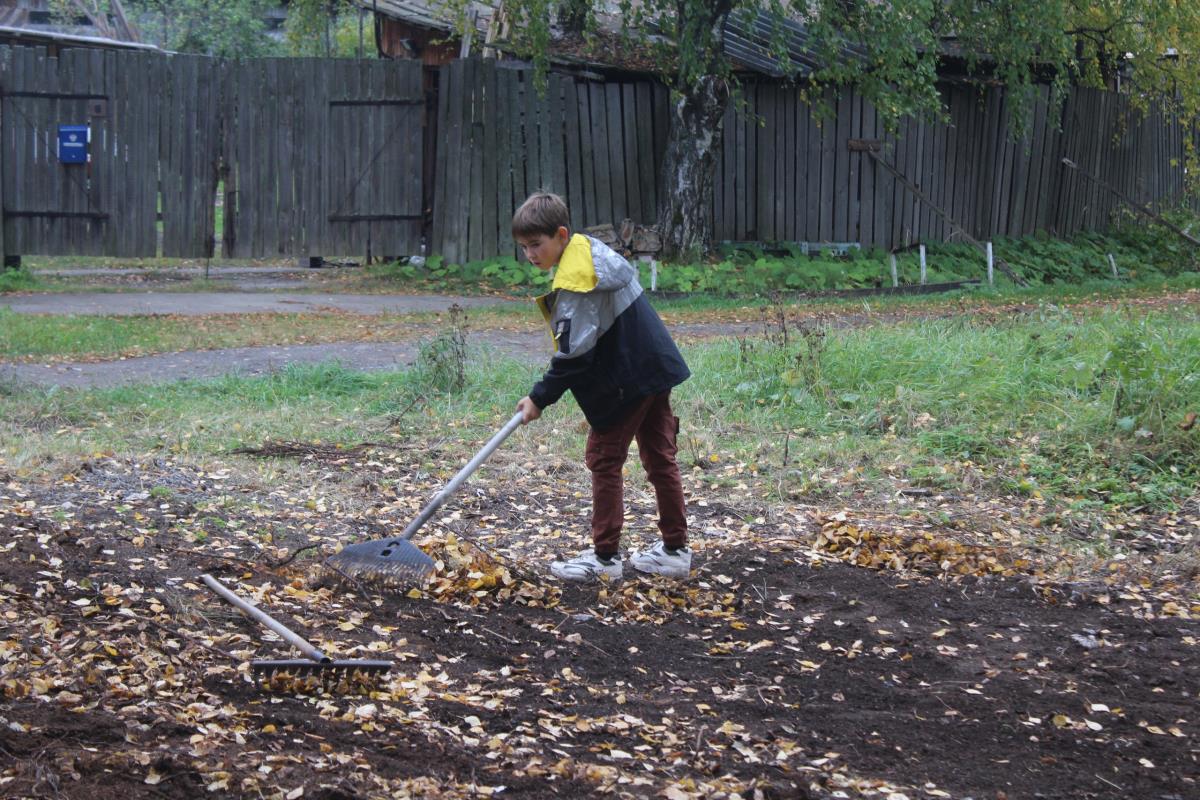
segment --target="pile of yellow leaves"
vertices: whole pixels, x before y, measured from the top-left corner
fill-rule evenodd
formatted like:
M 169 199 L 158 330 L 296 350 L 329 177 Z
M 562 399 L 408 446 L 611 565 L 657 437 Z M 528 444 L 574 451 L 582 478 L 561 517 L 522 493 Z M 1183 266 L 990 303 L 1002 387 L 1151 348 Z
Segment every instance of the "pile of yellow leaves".
M 444 537 L 423 543 L 423 549 L 435 562 L 435 570 L 428 584 L 422 589 L 413 589 L 407 594 L 415 599 L 424 596 L 447 601 L 464 601 L 476 606 L 488 598 L 503 601 L 509 600 L 525 605 L 550 607 L 557 604 L 560 593 L 556 588 L 531 583 L 514 577 L 508 568 L 487 555 L 484 551 L 468 542 L 461 542 L 453 533 Z
M 598 601 L 625 617 L 634 620 L 662 623 L 677 611 L 703 617 L 726 617 L 733 614 L 737 607 L 737 597 L 734 592 L 714 589 L 705 582 L 697 584 L 666 580 L 640 579 L 627 581 L 599 590 Z
M 928 574 L 963 576 L 1003 575 L 1010 576 L 1026 572 L 1031 568 L 1029 559 L 1011 559 L 994 549 L 959 542 L 938 536 L 928 531 L 908 536 L 891 533 L 874 532 L 843 521 L 825 521 L 814 543 L 814 549 L 833 555 L 843 562 L 872 569 L 907 570 Z

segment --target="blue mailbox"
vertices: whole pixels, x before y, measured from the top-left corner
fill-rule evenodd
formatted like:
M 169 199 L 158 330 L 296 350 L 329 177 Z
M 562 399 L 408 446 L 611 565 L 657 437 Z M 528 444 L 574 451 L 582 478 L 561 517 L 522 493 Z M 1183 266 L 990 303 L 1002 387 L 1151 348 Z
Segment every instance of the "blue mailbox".
M 60 125 L 58 129 L 58 155 L 60 163 L 88 163 L 88 145 L 90 138 L 90 127 L 86 125 Z

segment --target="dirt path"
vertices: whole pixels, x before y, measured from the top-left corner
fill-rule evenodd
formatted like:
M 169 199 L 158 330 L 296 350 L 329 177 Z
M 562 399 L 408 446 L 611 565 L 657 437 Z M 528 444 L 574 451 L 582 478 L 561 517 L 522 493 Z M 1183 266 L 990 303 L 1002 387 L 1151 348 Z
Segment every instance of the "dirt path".
M 398 370 L 412 364 L 418 356 L 420 345 L 418 340 L 383 343 L 341 343 L 233 348 L 203 351 L 185 351 L 112 361 L 39 364 L 0 364 L 0 380 L 50 387 L 99 388 L 138 383 L 162 383 L 186 379 L 206 379 L 231 374 L 250 376 L 269 374 L 292 364 L 309 364 L 336 362 L 356 371 Z M 534 352 L 545 352 L 545 337 L 528 334 L 504 334 L 490 332 L 469 337 L 476 348 L 484 346 L 508 355 L 534 360 Z

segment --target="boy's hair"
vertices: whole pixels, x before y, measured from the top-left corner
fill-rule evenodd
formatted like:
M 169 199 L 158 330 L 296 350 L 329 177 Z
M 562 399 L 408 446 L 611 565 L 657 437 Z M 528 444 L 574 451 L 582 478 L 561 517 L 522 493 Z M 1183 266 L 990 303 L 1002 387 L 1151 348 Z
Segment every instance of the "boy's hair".
M 526 237 L 540 234 L 548 236 L 554 236 L 560 227 L 570 228 L 570 216 L 568 207 L 560 196 L 547 192 L 536 192 L 527 198 L 515 212 L 512 221 L 512 232 L 515 237 Z

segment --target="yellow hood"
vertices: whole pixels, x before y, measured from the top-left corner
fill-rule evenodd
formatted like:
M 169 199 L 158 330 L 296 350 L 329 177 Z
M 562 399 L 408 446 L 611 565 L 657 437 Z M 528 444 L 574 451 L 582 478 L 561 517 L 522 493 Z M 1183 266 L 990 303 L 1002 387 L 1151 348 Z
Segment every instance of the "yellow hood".
M 592 254 L 591 240 L 582 234 L 576 233 L 570 239 L 559 261 L 552 284 L 552 290 L 564 289 L 570 291 L 585 293 L 593 290 L 597 286 L 598 280 Z

